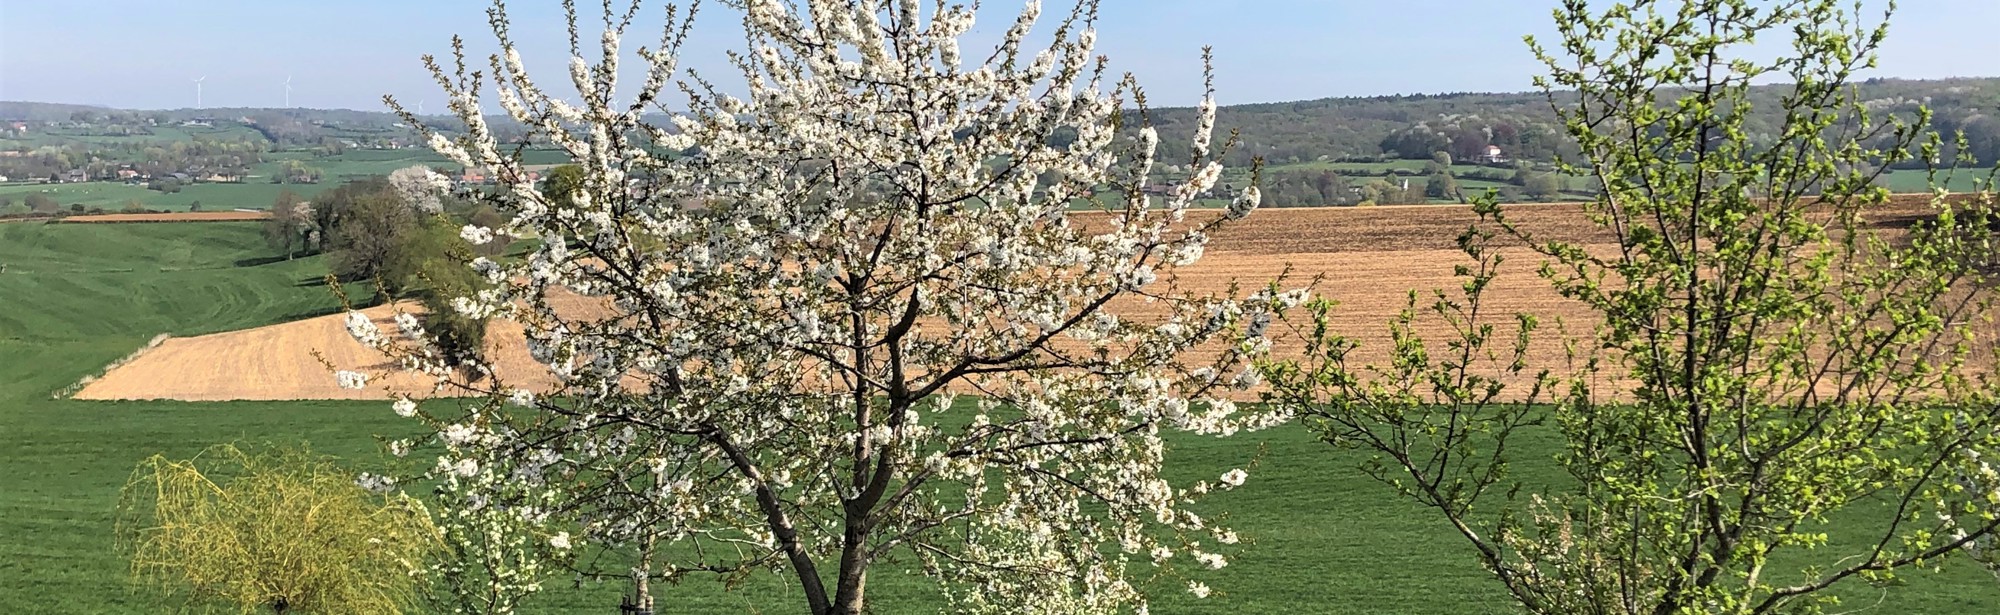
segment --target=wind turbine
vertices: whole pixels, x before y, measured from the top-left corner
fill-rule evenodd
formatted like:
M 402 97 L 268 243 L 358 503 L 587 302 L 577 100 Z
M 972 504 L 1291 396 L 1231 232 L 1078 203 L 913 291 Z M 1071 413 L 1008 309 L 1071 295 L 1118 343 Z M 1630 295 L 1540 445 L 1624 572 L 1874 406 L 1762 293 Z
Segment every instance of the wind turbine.
M 417 111 L 416 115 L 420 116 L 424 116 L 424 108 L 425 100 L 420 99 L 418 104 Z
M 197 109 L 203 108 L 202 99 L 202 82 L 206 79 L 205 75 L 195 79 L 193 81 L 197 87 Z
M 285 108 L 292 108 L 289 97 L 292 90 L 292 76 L 289 75 L 284 83 L 285 103 Z

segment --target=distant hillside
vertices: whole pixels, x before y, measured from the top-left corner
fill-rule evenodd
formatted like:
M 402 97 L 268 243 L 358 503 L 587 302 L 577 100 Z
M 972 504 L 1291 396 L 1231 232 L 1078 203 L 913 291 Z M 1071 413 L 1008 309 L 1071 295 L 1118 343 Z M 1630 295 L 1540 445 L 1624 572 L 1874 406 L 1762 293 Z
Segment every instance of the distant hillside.
M 1228 162 L 1239 166 L 1258 156 L 1275 165 L 1326 160 L 1428 159 L 1436 151 L 1446 151 L 1461 163 L 1486 154 L 1490 145 L 1498 145 L 1507 159 L 1549 160 L 1569 146 L 1554 118 L 1549 98 L 1541 93 L 1451 93 L 1447 94 L 1325 99 L 1222 107 L 1218 114 L 1219 136 L 1239 130 L 1242 142 Z M 1937 128 L 1948 134 L 1965 130 L 1974 155 L 1989 165 L 2000 158 L 2000 77 L 1939 80 L 1874 79 L 1857 84 L 1857 97 L 1876 111 L 1913 114 L 1918 104 L 1930 105 Z M 1154 109 L 1150 116 L 1163 133 L 1162 150 L 1170 161 L 1186 155 L 1185 138 L 1193 132 L 1193 108 Z M 1758 94 L 1766 103 L 1774 102 L 1783 86 L 1765 86 Z M 1765 123 L 1774 127 L 1778 118 L 1772 116 Z
M 1498 146 L 1502 157 L 1523 160 L 1551 160 L 1568 145 L 1553 120 L 1549 100 L 1542 93 L 1449 93 L 1445 94 L 1326 99 L 1227 106 L 1219 110 L 1220 135 L 1239 130 L 1242 141 L 1228 162 L 1241 165 L 1258 156 L 1273 164 L 1430 158 L 1434 152 L 1445 151 L 1463 163 L 1489 154 L 1489 146 Z M 83 105 L 0 101 L 0 121 L 56 122 L 127 121 L 145 118 L 162 125 L 204 118 L 231 120 L 249 118 L 282 144 L 311 144 L 326 136 L 341 136 L 357 131 L 393 131 L 400 119 L 388 112 L 308 109 L 223 108 L 134 111 Z M 1965 130 L 1974 154 L 1983 161 L 2000 161 L 2000 78 L 1937 80 L 1874 79 L 1858 84 L 1858 96 L 1878 110 L 1909 113 L 1920 103 L 1930 104 L 1939 128 L 1948 133 Z M 1192 108 L 1152 109 L 1151 118 L 1167 137 L 1161 145 L 1167 160 L 1186 157 L 1185 136 L 1192 132 Z M 433 114 L 425 119 L 449 130 L 457 123 L 447 116 Z M 496 116 L 495 126 L 510 126 L 512 122 Z M 1766 88 L 1775 97 L 1779 89 Z
M 1240 141 L 1228 151 L 1224 193 L 1249 184 L 1242 170 L 1261 157 L 1267 165 L 1261 181 L 1268 203 L 1279 206 L 1372 203 L 1382 204 L 1460 201 L 1467 194 L 1492 188 L 1518 200 L 1557 200 L 1587 196 L 1593 188 L 1585 179 L 1550 174 L 1554 160 L 1569 159 L 1576 149 L 1556 121 L 1549 96 L 1539 93 L 1449 93 L 1445 94 L 1326 99 L 1228 106 L 1219 110 L 1218 142 L 1233 132 Z M 404 150 L 422 147 L 414 131 L 386 111 L 247 108 L 121 110 L 95 106 L 25 102 L 0 102 L 0 156 L 0 175 L 40 178 L 80 168 L 90 177 L 108 176 L 122 165 L 142 172 L 249 173 L 270 157 L 260 152 L 310 151 L 323 158 L 349 150 Z M 2000 161 L 2000 77 L 1939 80 L 1873 79 L 1856 85 L 1856 95 L 1874 114 L 1912 119 L 1927 104 L 1947 144 L 1963 133 L 1967 153 L 1984 166 Z M 1159 108 L 1146 113 L 1162 133 L 1160 174 L 1169 182 L 1184 175 L 1195 114 L 1193 108 Z M 1754 118 L 1748 136 L 1754 142 L 1773 139 L 1781 119 L 1774 114 L 1783 86 L 1766 86 L 1753 93 L 1753 104 L 1774 113 Z M 503 139 L 518 139 L 525 131 L 507 117 L 491 117 L 488 122 Z M 432 114 L 425 122 L 448 132 L 459 127 L 455 118 Z M 1903 173 L 1898 189 L 1922 188 L 1912 182 L 1921 173 Z M 280 174 L 310 176 L 312 172 L 295 169 Z M 1944 153 L 1948 160 L 1959 152 L 1949 145 Z M 1554 104 L 1568 104 L 1559 92 Z

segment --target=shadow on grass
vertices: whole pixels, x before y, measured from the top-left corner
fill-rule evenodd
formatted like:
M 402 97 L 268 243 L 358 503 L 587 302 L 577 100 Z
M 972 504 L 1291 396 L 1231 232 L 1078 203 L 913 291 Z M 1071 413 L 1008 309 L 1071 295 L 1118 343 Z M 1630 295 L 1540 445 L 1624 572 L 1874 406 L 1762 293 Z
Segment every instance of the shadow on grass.
M 271 264 L 290 260 L 284 256 L 266 256 L 268 257 L 248 258 L 234 261 L 233 265 L 236 267 L 253 267 Z

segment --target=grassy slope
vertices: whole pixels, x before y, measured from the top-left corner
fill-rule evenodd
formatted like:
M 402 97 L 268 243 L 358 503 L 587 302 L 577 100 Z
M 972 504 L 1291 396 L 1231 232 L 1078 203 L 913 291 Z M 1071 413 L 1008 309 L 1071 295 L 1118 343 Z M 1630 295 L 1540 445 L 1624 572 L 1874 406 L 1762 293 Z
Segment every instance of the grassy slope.
M 374 435 L 406 435 L 410 427 L 377 402 L 217 403 L 51 401 L 48 393 L 128 352 L 156 333 L 194 334 L 266 324 L 335 308 L 335 300 L 313 281 L 324 269 L 316 259 L 270 263 L 252 224 L 150 225 L 0 225 L 0 341 L 0 573 L 0 613 L 157 613 L 160 604 L 122 584 L 123 566 L 110 543 L 117 492 L 135 463 L 156 451 L 183 457 L 217 441 L 311 442 L 314 447 L 362 463 L 379 463 Z M 1219 592 L 1206 602 L 1188 599 L 1178 578 L 1159 579 L 1159 613 L 1339 612 L 1393 614 L 1510 612 L 1503 594 L 1471 563 L 1469 551 L 1426 511 L 1394 499 L 1354 469 L 1358 457 L 1319 445 L 1297 428 L 1226 440 L 1184 439 L 1175 441 L 1176 475 L 1211 476 L 1244 464 L 1260 444 L 1266 447 L 1250 485 L 1211 501 L 1235 511 L 1226 518 L 1250 542 L 1225 570 L 1199 576 Z M 663 612 L 797 612 L 797 592 L 780 577 L 767 575 L 730 592 L 702 579 L 662 590 Z M 1880 613 L 1970 613 L 2000 602 L 2000 587 L 1975 570 L 1954 570 L 1946 582 L 1920 578 L 1918 586 L 1891 594 Z M 881 613 L 936 613 L 923 584 L 883 570 L 871 592 Z M 554 590 L 537 602 L 540 611 L 611 611 L 618 586 Z M 1856 592 L 1857 603 L 1875 603 L 1873 592 Z

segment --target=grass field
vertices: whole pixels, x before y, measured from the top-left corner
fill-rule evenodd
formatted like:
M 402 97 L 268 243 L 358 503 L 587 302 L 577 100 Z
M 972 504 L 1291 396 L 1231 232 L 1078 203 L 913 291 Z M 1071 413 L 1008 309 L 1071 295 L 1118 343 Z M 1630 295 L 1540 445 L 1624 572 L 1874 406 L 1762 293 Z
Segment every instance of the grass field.
M 105 145 L 136 144 L 160 144 L 204 138 L 222 140 L 264 140 L 263 135 L 252 128 L 225 122 L 223 125 L 211 127 L 187 126 L 155 126 L 147 129 L 153 134 L 141 135 L 89 135 L 87 130 L 43 128 L 18 138 L 0 138 L 0 150 L 24 147 L 58 146 L 77 143 Z
M 333 183 L 282 185 L 259 182 L 247 182 L 239 184 L 199 183 L 183 186 L 177 194 L 150 190 L 142 185 L 132 185 L 116 182 L 88 182 L 69 184 L 21 184 L 0 186 L 0 195 L 19 203 L 30 194 L 45 194 L 66 208 L 73 204 L 80 204 L 87 208 L 99 208 L 109 211 L 118 211 L 135 201 L 147 210 L 186 211 L 197 201 L 206 212 L 244 208 L 253 209 L 269 209 L 280 192 L 288 189 L 306 199 L 338 184 Z
M 274 260 L 251 223 L 106 225 L 14 223 L 0 229 L 0 394 L 0 613 L 155 613 L 169 609 L 127 586 L 110 538 L 117 493 L 135 463 L 156 451 L 184 457 L 218 441 L 301 442 L 364 466 L 382 463 L 373 436 L 413 433 L 383 402 L 96 402 L 51 400 L 48 394 L 138 347 L 155 334 L 193 335 L 284 322 L 335 310 L 337 302 L 315 281 L 325 270 L 320 259 Z M 1248 540 L 1226 569 L 1201 577 L 1218 592 L 1206 601 L 1191 600 L 1179 579 L 1160 579 L 1155 613 L 1319 613 L 1402 614 L 1513 612 L 1502 591 L 1473 564 L 1468 550 L 1426 511 L 1395 499 L 1355 469 L 1360 457 L 1316 443 L 1301 429 L 1288 428 L 1227 440 L 1175 439 L 1171 470 L 1182 477 L 1211 477 L 1264 451 L 1248 486 L 1208 502 L 1231 510 L 1226 520 Z M 1874 605 L 1879 613 L 1949 614 L 1990 612 L 2000 601 L 2000 585 L 1978 570 L 1957 568 L 1883 595 L 1867 589 L 1850 592 L 1849 606 Z M 797 593 L 779 576 L 764 576 L 730 592 L 702 579 L 659 590 L 663 613 L 797 613 Z M 1296 238 L 1350 232 L 1341 243 L 1420 251 L 1445 238 L 1411 236 L 1410 226 L 1371 224 L 1359 230 L 1322 225 L 1285 229 Z M 936 613 L 922 584 L 886 571 L 869 590 L 880 614 Z M 535 612 L 614 612 L 620 587 L 608 585 L 550 591 L 532 605 Z M 1288 250 L 1276 232 L 1217 237 L 1256 250 Z M 1532 480 L 1555 480 L 1544 465 L 1530 462 L 1521 469 Z M 1551 451 L 1546 442 L 1532 442 L 1524 457 L 1545 459 Z M 1376 215 L 1393 216 L 1395 208 L 1378 208 Z
M 134 202 L 149 210 L 185 211 L 198 201 L 205 211 L 244 208 L 269 208 L 281 190 L 289 190 L 307 199 L 352 178 L 383 175 L 413 165 L 456 168 L 455 164 L 426 149 L 374 150 L 356 149 L 333 156 L 321 156 L 305 151 L 286 151 L 267 154 L 265 162 L 252 165 L 244 182 L 233 184 L 198 183 L 181 187 L 179 192 L 169 194 L 119 182 L 90 182 L 71 184 L 45 184 L 18 182 L 0 185 L 0 196 L 19 204 L 27 195 L 38 193 L 52 197 L 65 208 L 73 204 L 116 211 Z M 324 180 L 316 184 L 272 184 L 270 178 L 279 174 L 280 165 L 287 160 L 298 160 L 319 173 Z M 526 164 L 539 165 L 569 162 L 567 155 L 552 150 L 527 150 L 521 155 Z M 184 130 L 160 128 L 161 134 L 150 137 L 104 137 L 98 139 L 129 140 L 166 139 L 168 132 Z M 0 139 L 0 149 L 7 143 Z

